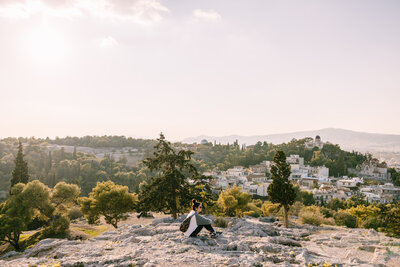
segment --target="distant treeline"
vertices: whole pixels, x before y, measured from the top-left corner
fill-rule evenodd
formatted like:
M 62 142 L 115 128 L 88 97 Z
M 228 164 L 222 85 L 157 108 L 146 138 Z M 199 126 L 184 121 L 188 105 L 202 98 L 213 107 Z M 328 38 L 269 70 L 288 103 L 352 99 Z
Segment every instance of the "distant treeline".
M 68 136 L 64 138 L 59 138 L 57 137 L 53 140 L 46 138 L 46 142 L 52 144 L 74 146 L 79 146 L 97 148 L 108 148 L 112 147 L 117 148 L 128 147 L 132 147 L 140 149 L 149 149 L 153 148 L 157 141 L 150 139 L 135 139 L 130 137 L 120 136 L 108 136 L 95 136 L 73 137 Z
M 107 154 L 101 159 L 96 158 L 94 155 L 75 151 L 72 153 L 66 152 L 63 148 L 52 152 L 48 152 L 48 142 L 44 140 L 29 138 L 31 139 L 20 139 L 24 144 L 24 149 L 25 159 L 28 163 L 29 172 L 32 180 L 37 179 L 52 188 L 60 181 L 76 184 L 80 186 L 84 195 L 91 191 L 98 181 L 112 180 L 116 183 L 123 185 L 127 185 L 132 192 L 138 191 L 139 182 L 145 181 L 149 172 L 143 165 L 135 166 L 130 166 L 126 164 L 126 158 L 122 157 L 117 162 L 112 155 Z M 0 190 L 8 191 L 10 185 L 11 173 L 15 166 L 14 161 L 19 140 L 12 138 L 0 140 Z
M 143 157 L 151 156 L 154 150 L 155 140 L 136 139 L 122 136 L 86 136 L 84 137 L 71 137 L 51 139 L 23 138 L 7 138 L 0 140 L 0 190 L 8 191 L 11 174 L 14 167 L 14 161 L 19 139 L 24 145 L 24 151 L 32 179 L 38 179 L 50 187 L 61 181 L 78 184 L 82 189 L 83 194 L 89 193 L 97 181 L 111 180 L 118 184 L 127 185 L 132 192 L 137 192 L 141 182 L 147 180 L 150 171 L 140 163 L 136 166 L 128 166 L 126 158 L 129 154 L 116 161 L 112 155 L 106 154 L 103 159 L 98 159 L 94 155 L 80 152 L 69 153 L 61 149 L 49 153 L 48 144 L 91 147 L 95 148 L 130 147 L 140 149 Z M 294 139 L 290 142 L 277 145 L 265 142 L 259 142 L 251 146 L 240 146 L 237 141 L 232 144 L 188 144 L 176 143 L 172 144 L 175 149 L 188 149 L 194 152 L 193 159 L 197 169 L 201 172 L 212 170 L 224 170 L 239 165 L 247 167 L 257 164 L 265 160 L 272 160 L 276 149 L 284 151 L 286 155 L 296 154 L 305 158 L 305 164 L 328 167 L 332 176 L 350 175 L 347 168 L 353 168 L 367 160 L 371 160 L 371 155 L 345 151 L 341 150 L 339 145 L 327 144 L 320 150 L 316 147 L 309 151 L 304 145 L 308 138 L 298 140 Z

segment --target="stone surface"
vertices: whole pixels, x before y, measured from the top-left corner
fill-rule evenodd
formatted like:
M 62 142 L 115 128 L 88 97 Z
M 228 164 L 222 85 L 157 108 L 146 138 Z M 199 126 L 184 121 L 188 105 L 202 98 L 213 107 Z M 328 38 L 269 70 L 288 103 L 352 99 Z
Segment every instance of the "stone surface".
M 98 237 L 80 241 L 73 241 L 61 239 L 46 239 L 41 241 L 35 246 L 26 250 L 21 254 L 14 252 L 6 254 L 0 260 L 0 266 L 24 266 L 45 265 L 50 266 L 58 262 L 63 266 L 133 266 L 268 266 L 306 266 L 310 264 L 322 266 L 325 262 L 333 266 L 400 266 L 400 240 L 388 237 L 381 233 L 364 229 L 350 229 L 338 227 L 319 227 L 307 225 L 295 225 L 287 229 L 272 221 L 252 218 L 230 219 L 231 227 L 224 229 L 217 229 L 224 234 L 214 239 L 210 238 L 206 230 L 202 231 L 197 238 L 186 238 L 179 230 L 179 222 L 172 220 L 154 220 L 151 225 L 122 225 L 115 231 L 108 231 Z

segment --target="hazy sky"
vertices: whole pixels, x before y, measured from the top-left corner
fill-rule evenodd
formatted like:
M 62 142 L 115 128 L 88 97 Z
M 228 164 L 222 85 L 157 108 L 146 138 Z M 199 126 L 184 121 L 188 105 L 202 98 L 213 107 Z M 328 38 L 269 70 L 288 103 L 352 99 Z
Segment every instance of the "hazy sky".
M 0 137 L 15 136 L 72 136 L 114 134 L 141 137 L 156 137 L 162 130 L 168 139 L 177 140 L 202 134 L 215 135 L 258 135 L 334 127 L 361 131 L 400 134 L 400 1 L 336 0 L 329 1 L 201 0 L 0 0 Z

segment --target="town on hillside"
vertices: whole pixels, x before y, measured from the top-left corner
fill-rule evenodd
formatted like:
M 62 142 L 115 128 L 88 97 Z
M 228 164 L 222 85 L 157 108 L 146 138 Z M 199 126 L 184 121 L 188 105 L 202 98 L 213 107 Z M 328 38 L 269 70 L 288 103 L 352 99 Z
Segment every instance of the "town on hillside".
M 304 158 L 297 155 L 287 155 L 286 162 L 290 165 L 291 169 L 290 179 L 294 184 L 298 185 L 301 190 L 311 192 L 317 204 L 327 203 L 330 199 L 335 198 L 346 201 L 353 195 L 361 195 L 368 203 L 392 203 L 400 200 L 400 187 L 394 186 L 391 179 L 387 164 L 376 159 L 372 159 L 361 164 L 354 168 L 349 168 L 348 172 L 351 176 L 334 177 L 329 175 L 329 168 L 322 166 L 312 166 L 304 164 Z M 211 181 L 213 191 L 217 193 L 235 185 L 240 187 L 254 197 L 268 197 L 267 191 L 268 187 L 272 182 L 270 178 L 270 170 L 272 162 L 267 160 L 255 165 L 252 165 L 247 168 L 240 166 L 236 166 L 225 171 L 215 171 L 203 173 L 204 175 L 214 177 Z M 307 141 L 305 145 L 309 149 L 317 147 L 321 150 L 324 144 L 318 135 L 314 140 Z

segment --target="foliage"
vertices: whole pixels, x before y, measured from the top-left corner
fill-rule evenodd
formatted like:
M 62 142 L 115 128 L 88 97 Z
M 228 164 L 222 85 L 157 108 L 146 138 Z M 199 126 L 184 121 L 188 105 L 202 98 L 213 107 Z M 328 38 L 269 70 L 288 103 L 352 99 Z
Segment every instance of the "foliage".
M 47 227 L 42 232 L 44 237 L 65 237 L 66 232 L 69 228 L 70 222 L 69 218 L 65 215 L 56 214 L 52 219 Z
M 389 168 L 388 171 L 389 174 L 390 172 L 391 178 L 392 180 L 394 185 L 399 186 L 400 186 L 400 172 L 397 172 L 395 168 Z
M 269 201 L 267 201 L 263 203 L 261 209 L 264 216 L 277 215 L 280 209 L 280 204 L 276 203 L 273 203 Z
M 348 212 L 353 215 L 357 217 L 358 225 L 359 227 L 363 225 L 363 222 L 370 218 L 374 218 L 378 216 L 380 214 L 381 210 L 377 207 L 373 205 L 366 206 L 364 205 L 359 205 L 354 207 L 352 207 L 346 210 Z
M 336 225 L 343 226 L 345 226 L 349 228 L 356 228 L 357 226 L 357 217 L 353 215 L 348 212 L 341 210 L 339 210 L 334 216 L 335 221 Z
M 181 150 L 177 152 L 172 148 L 171 143 L 167 141 L 162 133 L 161 133 L 156 146 L 152 157 L 147 158 L 142 162 L 152 171 L 156 172 L 144 186 L 139 195 L 139 212 L 157 211 L 172 215 L 176 220 L 178 213 L 182 213 L 188 208 L 188 204 L 194 198 L 201 202 L 209 203 L 211 196 L 211 190 L 208 183 L 209 178 L 199 174 L 191 159 L 193 152 L 189 150 Z
M 89 195 L 89 197 L 84 197 L 77 199 L 81 206 L 81 210 L 90 224 L 98 223 L 101 215 L 104 216 L 106 223 L 110 224 L 117 228 L 118 222 L 127 218 L 126 213 L 134 210 L 135 205 L 137 201 L 137 195 L 128 192 L 128 187 L 124 186 L 118 185 L 111 181 L 107 181 L 105 182 L 98 182 L 96 186 Z
M 221 192 L 217 201 L 217 206 L 222 209 L 226 216 L 242 216 L 244 212 L 249 210 L 248 205 L 251 199 L 251 197 L 247 192 L 243 192 L 241 187 L 234 186 L 222 192 Z
M 337 198 L 331 198 L 327 204 L 325 204 L 326 207 L 331 209 L 337 211 L 340 209 L 345 209 L 346 207 L 346 201 L 341 200 Z
M 297 201 L 290 207 L 289 214 L 289 215 L 294 216 L 299 216 L 299 214 L 304 207 L 303 203 L 302 203 L 298 201 Z
M 400 222 L 400 202 L 398 202 L 394 204 L 387 204 L 386 206 L 382 207 L 381 208 L 382 213 L 382 217 L 387 226 L 385 230 L 385 231 L 398 237 L 400 236 L 400 226 L 399 228 Z
M 69 210 L 68 215 L 69 219 L 72 220 L 73 220 L 83 217 L 83 214 L 79 207 L 75 206 L 76 207 L 73 207 Z
M 224 228 L 228 227 L 228 222 L 224 219 L 220 217 L 217 217 L 214 221 L 215 226 L 218 227 Z
M 354 195 L 351 196 L 346 202 L 346 207 L 349 208 L 356 207 L 360 205 L 368 205 L 367 201 L 363 200 L 365 199 L 365 196 L 358 192 Z
M 309 224 L 318 226 L 322 224 L 333 225 L 335 224 L 335 221 L 331 218 L 326 218 L 320 211 L 320 207 L 314 205 L 312 206 L 304 207 L 300 212 L 299 214 L 300 222 L 304 224 Z
M 315 204 L 315 200 L 312 192 L 305 191 L 300 189 L 299 186 L 294 186 L 294 188 L 296 196 L 295 201 L 299 201 L 300 202 L 306 206 L 314 205 Z
M 60 213 L 67 213 L 67 212 L 73 205 L 77 204 L 77 200 L 81 193 L 80 189 L 77 185 L 73 184 L 68 184 L 64 182 L 61 182 L 56 185 L 52 191 L 51 197 L 51 201 L 55 206 L 56 210 Z
M 286 161 L 286 156 L 284 152 L 280 150 L 277 150 L 274 157 L 273 161 L 274 163 L 271 167 L 271 177 L 273 181 L 268 187 L 268 196 L 270 200 L 274 203 L 278 203 L 284 208 L 285 216 L 285 226 L 288 227 L 288 222 L 287 213 L 290 207 L 295 201 L 296 193 L 294 187 L 289 180 L 289 177 L 291 173 L 290 166 Z
M 380 216 L 375 216 L 377 217 L 371 217 L 364 220 L 360 226 L 363 228 L 371 229 L 370 228 L 377 230 L 381 228 L 386 227 L 387 224 L 386 224 Z
M 319 208 L 320 212 L 325 216 L 323 217 L 329 218 L 333 218 L 335 214 L 335 211 L 332 209 L 324 207 L 321 207 Z
M 50 202 L 50 189 L 39 181 L 35 180 L 26 184 L 19 183 L 11 188 L 11 196 L 6 202 L 1 205 L 0 216 L 0 241 L 4 241 L 10 243 L 18 252 L 22 249 L 19 242 L 22 231 L 26 229 L 28 224 L 35 218 L 49 220 L 54 209 Z
M 14 162 L 15 162 L 15 167 L 12 173 L 11 185 L 10 188 L 16 184 L 19 183 L 24 183 L 24 184 L 28 183 L 30 177 L 28 171 L 28 164 L 24 159 L 23 149 L 22 144 L 23 143 L 19 142 L 17 155 Z

